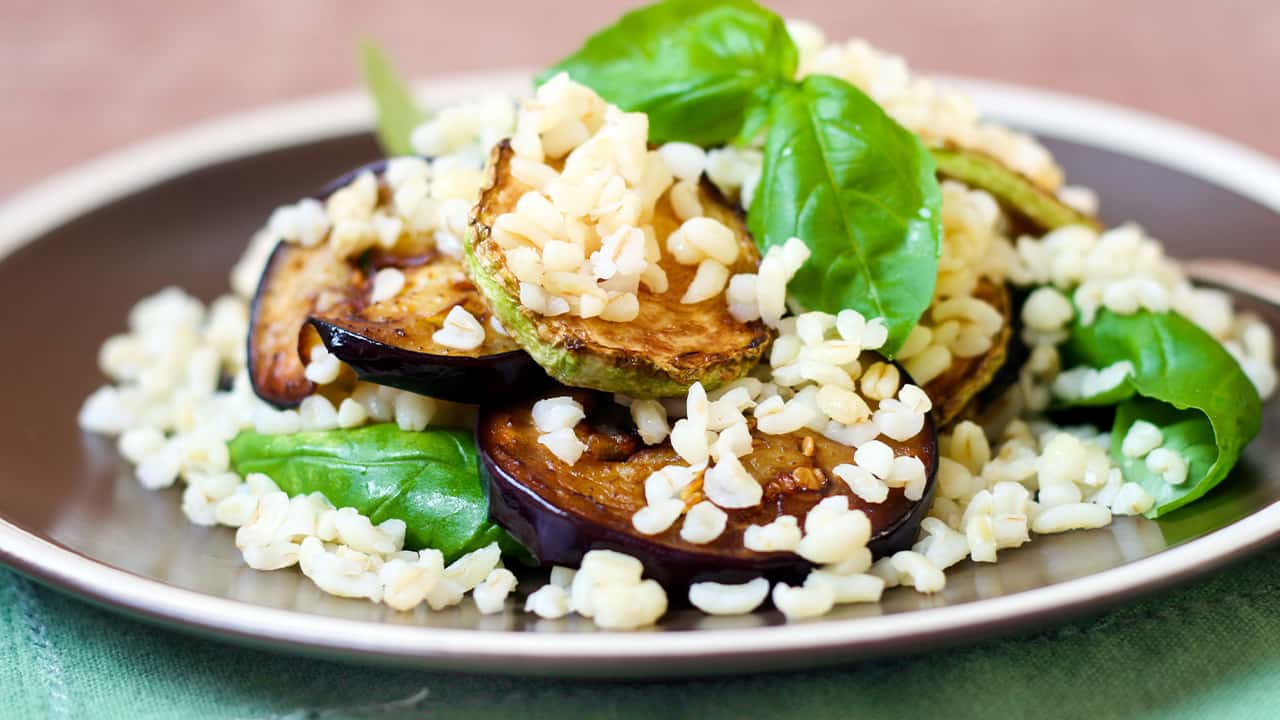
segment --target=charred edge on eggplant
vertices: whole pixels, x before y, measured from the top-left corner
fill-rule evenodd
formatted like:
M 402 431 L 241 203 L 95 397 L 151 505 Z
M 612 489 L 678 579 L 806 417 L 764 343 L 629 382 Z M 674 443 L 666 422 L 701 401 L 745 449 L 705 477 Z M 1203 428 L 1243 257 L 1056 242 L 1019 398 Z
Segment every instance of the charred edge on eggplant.
M 273 251 L 266 265 L 251 305 L 249 333 L 247 339 L 247 364 L 252 387 L 260 398 L 278 408 L 294 407 L 316 390 L 315 385 L 305 377 L 305 360 L 303 356 L 303 328 L 319 294 L 330 288 L 352 283 L 355 270 L 333 260 L 325 248 L 310 249 L 280 241 Z

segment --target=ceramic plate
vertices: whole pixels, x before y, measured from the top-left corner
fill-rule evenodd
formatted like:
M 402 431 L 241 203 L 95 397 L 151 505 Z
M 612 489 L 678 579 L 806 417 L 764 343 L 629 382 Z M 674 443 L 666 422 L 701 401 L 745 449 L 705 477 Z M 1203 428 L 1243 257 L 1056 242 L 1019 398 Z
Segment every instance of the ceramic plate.
M 172 283 L 208 299 L 227 289 L 227 272 L 251 233 L 276 205 L 311 192 L 334 175 L 376 157 L 367 104 L 358 94 L 315 100 L 223 120 L 107 157 L 13 198 L 0 217 L 0 326 L 6 338 L 0 371 L 9 381 L 0 435 L 0 560 L 43 582 L 131 615 L 192 632 L 282 650 L 441 668 L 521 673 L 625 676 L 709 673 L 805 666 L 990 637 L 1084 613 L 1204 572 L 1274 540 L 1280 528 L 1280 404 L 1270 403 L 1261 433 L 1228 483 L 1189 510 L 1157 522 L 1127 517 L 1102 530 L 1038 538 L 1020 549 L 1002 552 L 999 565 L 957 567 L 937 597 L 893 589 L 880 604 L 847 606 L 821 620 L 786 625 L 773 610 L 736 618 L 707 618 L 693 611 L 673 611 L 656 630 L 606 634 L 579 620 L 543 621 L 516 611 L 482 617 L 469 602 L 445 612 L 399 614 L 373 604 L 325 596 L 296 571 L 258 573 L 242 565 L 230 529 L 203 529 L 185 522 L 176 491 L 143 491 L 109 440 L 79 432 L 74 418 L 84 397 L 101 382 L 95 351 L 104 338 L 123 329 L 128 308 L 142 296 Z M 966 83 L 989 115 L 1041 134 L 1075 181 L 1098 189 L 1108 221 L 1139 219 L 1179 257 L 1214 255 L 1271 267 L 1280 266 L 1280 167 L 1265 157 L 1187 128 L 1095 102 L 972 81 Z M 499 73 L 434 83 L 426 95 L 438 102 L 496 88 L 523 90 L 527 74 Z M 1275 324 L 1280 313 L 1256 302 L 1254 306 Z

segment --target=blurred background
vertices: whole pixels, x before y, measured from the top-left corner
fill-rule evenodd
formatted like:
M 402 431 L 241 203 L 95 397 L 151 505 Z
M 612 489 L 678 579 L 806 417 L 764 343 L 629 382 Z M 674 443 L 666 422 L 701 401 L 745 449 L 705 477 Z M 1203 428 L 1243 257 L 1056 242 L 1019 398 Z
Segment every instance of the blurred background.
M 0 132 L 5 150 L 0 169 L 0 197 L 52 173 L 120 145 L 225 113 L 303 96 L 352 88 L 358 82 L 354 46 L 361 33 L 376 37 L 415 79 L 451 71 L 543 65 L 575 48 L 587 34 L 635 3 L 622 0 L 342 2 L 335 0 L 226 0 L 219 2 L 0 0 Z M 816 20 L 833 40 L 857 36 L 906 57 L 914 68 L 1018 82 L 1105 99 L 1179 119 L 1280 156 L 1280 92 L 1274 84 L 1280 61 L 1280 3 L 1275 0 L 1075 0 L 1071 2 L 976 0 L 961 3 L 930 0 L 777 0 L 768 3 L 785 16 Z

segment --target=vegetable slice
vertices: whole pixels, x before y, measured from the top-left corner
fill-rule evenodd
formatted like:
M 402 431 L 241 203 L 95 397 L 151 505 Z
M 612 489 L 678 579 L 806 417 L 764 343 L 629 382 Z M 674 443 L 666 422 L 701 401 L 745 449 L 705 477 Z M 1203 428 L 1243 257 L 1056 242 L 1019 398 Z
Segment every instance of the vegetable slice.
M 449 560 L 497 541 L 507 553 L 525 554 L 503 529 L 489 521 L 488 490 L 478 475 L 475 443 L 469 432 L 453 430 L 404 431 L 393 425 L 385 424 L 356 429 L 276 435 L 243 432 L 230 443 L 232 465 L 238 474 L 264 473 L 290 496 L 320 492 L 337 508 L 353 507 L 376 524 L 392 518 L 406 522 L 405 548 L 409 549 L 436 548 Z
M 1134 372 L 1119 388 L 1078 400 L 1074 405 L 1110 405 L 1122 400 L 1112 431 L 1112 455 L 1130 481 L 1138 482 L 1158 500 L 1147 516 L 1159 517 L 1199 498 L 1224 479 L 1238 459 L 1244 446 L 1257 434 L 1261 423 L 1261 401 L 1255 388 L 1236 361 L 1217 340 L 1189 320 L 1175 313 L 1142 312 L 1122 316 L 1103 309 L 1092 324 L 1086 325 L 1077 320 L 1062 351 L 1067 364 L 1102 368 L 1124 360 L 1132 364 Z M 1139 418 L 1170 429 L 1173 447 L 1195 448 L 1190 454 L 1191 471 L 1185 483 L 1173 487 L 1126 459 L 1118 450 L 1129 427 Z
M 262 399 L 279 407 L 292 407 L 315 391 L 315 385 L 305 377 L 306 348 L 300 348 L 303 330 L 309 314 L 325 294 L 332 294 L 335 288 L 349 288 L 361 282 L 360 272 L 334 257 L 325 246 L 308 249 L 281 241 L 273 252 L 265 268 L 252 303 L 247 351 L 249 376 L 255 392 Z
M 400 268 L 405 280 L 404 288 L 393 298 L 369 303 L 371 280 L 364 280 L 339 302 L 323 310 L 314 311 L 309 319 L 327 350 L 352 368 L 360 379 L 456 402 L 476 403 L 508 396 L 513 391 L 528 392 L 549 382 L 545 373 L 513 340 L 491 327 L 491 313 L 457 261 L 444 255 L 428 255 L 407 259 L 383 256 L 384 266 Z M 454 306 L 467 310 L 484 327 L 485 339 L 479 347 L 467 351 L 442 345 L 432 338 Z
M 307 248 L 282 242 L 269 262 L 252 309 L 249 346 L 250 376 L 257 395 L 280 407 L 294 406 L 317 389 L 305 376 L 305 367 L 317 337 L 327 350 L 352 368 L 361 379 L 448 400 L 475 403 L 517 391 L 526 392 L 547 382 L 546 374 L 514 342 L 489 326 L 490 312 L 456 260 L 433 252 L 412 257 L 380 256 L 365 268 L 396 267 L 405 276 L 405 288 L 393 298 L 370 303 L 372 271 L 333 257 L 326 246 Z M 463 350 L 438 344 L 431 336 L 441 328 L 449 311 L 458 305 L 472 313 L 484 328 L 485 340 L 478 348 Z
M 502 249 L 491 239 L 492 226 L 500 215 L 513 209 L 521 196 L 532 189 L 512 176 L 509 167 L 513 152 L 506 141 L 495 147 L 488 171 L 489 179 L 474 214 L 466 248 L 469 275 L 512 336 L 553 377 L 565 384 L 642 397 L 680 396 L 696 381 L 711 389 L 742 376 L 758 362 L 769 345 L 771 334 L 761 321 L 741 322 L 731 316 L 723 294 L 692 305 L 680 301 L 697 268 L 679 264 L 666 252 L 661 263 L 670 283 L 667 292 L 657 294 L 642 286 L 638 294 L 640 313 L 634 321 L 624 323 L 565 315 L 546 317 L 519 304 L 519 283 L 507 267 Z M 731 272 L 754 272 L 759 256 L 741 218 L 708 183 L 703 183 L 699 191 L 704 212 L 735 231 L 741 252 Z M 655 210 L 653 223 L 660 245 L 681 222 L 665 196 Z
M 884 318 L 890 333 L 883 351 L 892 358 L 932 300 L 941 248 L 941 195 L 932 158 L 917 137 L 900 126 L 867 96 L 843 80 L 816 74 L 775 99 L 765 154 L 763 175 L 750 208 L 750 227 L 763 248 L 780 244 L 795 236 L 807 243 L 813 254 L 789 287 L 790 294 L 806 308 L 834 313 L 851 307 L 869 318 Z
M 933 402 L 933 416 L 939 425 L 946 425 L 966 411 L 966 406 L 990 385 L 1006 362 L 1012 331 L 1011 298 L 1006 286 L 995 284 L 984 278 L 978 281 L 973 297 L 986 302 L 999 311 L 1005 320 L 1001 329 L 993 339 L 991 349 L 980 355 L 968 358 L 953 358 L 950 366 L 939 375 L 922 387 Z
M 854 450 L 806 430 L 788 435 L 753 434 L 754 451 L 741 459 L 745 467 L 766 486 L 762 505 L 729 511 L 727 530 L 708 544 L 693 544 L 679 537 L 680 522 L 653 537 L 640 534 L 631 524 L 631 516 L 646 504 L 644 485 L 649 474 L 670 464 L 685 465 L 667 443 L 645 447 L 635 430 L 627 411 L 605 394 L 561 389 L 542 396 L 572 395 L 588 413 L 575 430 L 588 449 L 573 467 L 566 466 L 537 441 L 539 434 L 530 414 L 535 397 L 503 407 L 485 408 L 476 428 L 482 469 L 491 484 L 493 516 L 545 564 L 576 565 L 586 550 L 608 547 L 635 556 L 646 565 L 646 574 L 672 586 L 704 579 L 739 581 L 763 575 L 781 579 L 803 578 L 811 563 L 790 552 L 756 552 L 743 547 L 743 531 L 751 524 L 767 524 L 783 513 L 800 519 L 823 498 L 838 494 L 850 497 L 850 507 L 863 510 L 872 522 L 872 553 L 882 555 L 910 547 L 931 501 L 937 458 L 936 437 L 930 421 L 917 436 L 902 444 L 887 441 L 897 454 L 920 458 L 929 479 L 923 499 L 907 501 L 901 488 L 892 490 L 884 503 L 867 503 L 852 494 L 847 485 L 832 474 L 835 465 L 853 462 Z M 804 454 L 805 437 L 814 442 L 812 457 Z
M 1042 230 L 1047 231 L 1069 225 L 1083 225 L 1100 231 L 1101 226 L 1098 220 L 1069 206 L 1029 179 L 993 158 L 980 152 L 951 146 L 930 148 L 940 175 L 962 182 L 971 187 L 988 192 L 1015 214 Z
M 432 235 L 402 236 L 394 252 L 379 248 L 366 252 L 357 262 L 336 258 L 325 243 L 309 248 L 284 242 L 278 244 L 265 268 L 252 304 L 248 345 L 249 373 L 256 394 L 278 407 L 293 407 L 317 389 L 305 376 L 305 367 L 317 340 L 365 380 L 457 402 L 477 403 L 515 391 L 527 392 L 546 383 L 546 375 L 515 342 L 492 327 L 490 311 L 457 260 L 438 251 Z M 467 309 L 484 327 L 484 342 L 469 351 L 445 346 L 432 339 L 452 307 Z M 374 272 L 391 267 L 403 273 L 404 286 L 394 297 L 371 302 Z M 355 169 L 326 184 L 317 197 L 325 198 L 368 171 L 380 177 L 387 161 L 379 161 Z

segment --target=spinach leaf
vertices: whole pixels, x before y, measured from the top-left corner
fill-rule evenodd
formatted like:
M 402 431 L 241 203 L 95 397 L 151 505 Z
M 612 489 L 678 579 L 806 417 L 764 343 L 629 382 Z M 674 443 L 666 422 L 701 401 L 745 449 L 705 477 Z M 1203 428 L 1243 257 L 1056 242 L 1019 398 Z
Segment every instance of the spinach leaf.
M 498 540 L 505 552 L 527 554 L 503 529 L 489 521 L 488 486 L 479 477 L 477 451 L 469 432 L 454 430 L 403 431 L 391 423 L 354 429 L 275 435 L 242 432 L 230 445 L 233 468 L 242 475 L 255 472 L 266 474 L 290 496 L 319 491 L 337 507 L 353 507 L 376 523 L 395 518 L 407 522 L 405 545 L 407 549 L 436 548 L 443 553 L 447 561 Z
M 817 74 L 775 98 L 765 152 L 763 175 L 749 212 L 749 227 L 762 247 L 781 244 L 791 237 L 800 237 L 813 253 L 788 288 L 805 308 L 833 313 L 852 307 L 869 318 L 884 317 L 890 336 L 882 352 L 892 357 L 931 302 L 941 247 L 941 194 L 932 157 L 916 136 L 897 124 L 874 101 L 845 81 Z
M 387 55 L 377 45 L 367 41 L 360 46 L 365 82 L 375 104 L 377 117 L 377 136 L 386 156 L 414 155 L 410 139 L 413 130 L 427 119 L 427 115 L 418 107 L 408 86 L 398 74 Z
M 667 0 L 626 13 L 619 21 L 589 37 L 583 47 L 539 76 L 539 84 L 562 71 L 625 110 L 649 114 L 649 139 L 655 143 L 677 140 L 703 145 L 720 144 L 738 137 L 752 109 L 766 105 L 776 86 L 794 79 L 798 54 L 781 18 L 750 0 Z
M 1262 404 L 1255 388 L 1234 359 L 1217 340 L 1179 314 L 1143 312 L 1121 316 L 1102 309 L 1093 323 L 1085 326 L 1077 319 L 1062 350 L 1065 364 L 1103 367 L 1123 360 L 1132 363 L 1135 372 L 1125 381 L 1128 391 L 1107 390 L 1108 399 L 1114 401 L 1123 396 L 1112 431 L 1112 455 L 1129 480 L 1140 483 L 1158 502 L 1147 515 L 1154 518 L 1194 501 L 1223 480 L 1239 458 L 1242 449 L 1260 430 Z M 1189 461 L 1189 479 L 1181 486 L 1170 486 L 1146 470 L 1144 462 L 1127 459 L 1119 450 L 1125 434 L 1136 419 L 1151 421 L 1165 432 L 1166 446 L 1183 453 Z M 1083 398 L 1077 405 L 1096 404 L 1099 398 Z

